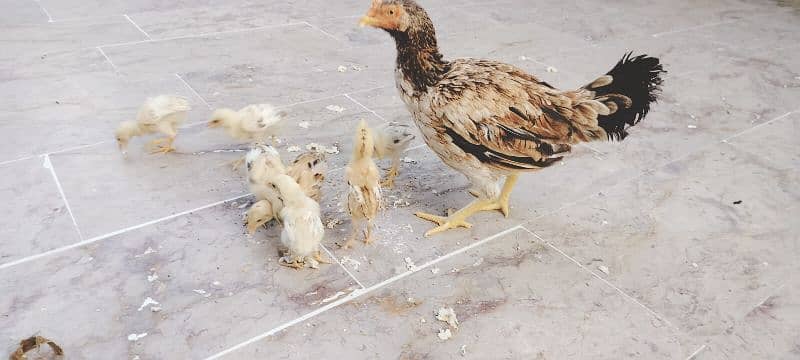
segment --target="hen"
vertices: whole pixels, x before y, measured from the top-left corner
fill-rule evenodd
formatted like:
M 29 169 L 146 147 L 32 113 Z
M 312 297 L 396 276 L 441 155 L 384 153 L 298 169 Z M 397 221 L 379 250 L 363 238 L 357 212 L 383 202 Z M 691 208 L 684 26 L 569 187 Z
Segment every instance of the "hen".
M 508 217 L 510 195 L 520 173 L 536 171 L 556 163 L 571 149 L 570 145 L 588 141 L 621 140 L 627 136 L 626 126 L 634 126 L 646 116 L 660 91 L 664 70 L 658 58 L 625 54 L 612 70 L 585 86 L 575 90 L 560 90 L 514 66 L 492 60 L 463 59 L 445 60 L 439 51 L 433 24 L 424 9 L 412 0 L 373 0 L 372 5 L 359 24 L 384 29 L 395 41 L 397 52 L 395 75 L 397 88 L 428 146 L 448 165 L 466 176 L 477 199 L 448 218 L 419 212 L 418 217 L 434 222 L 439 226 L 427 232 L 426 236 L 459 227 L 471 227 L 466 218 L 477 212 L 499 210 Z M 501 189 L 499 182 L 504 176 L 505 182 Z
M 374 142 L 372 134 L 365 121 L 361 120 L 354 141 L 353 157 L 345 170 L 345 175 L 348 182 L 348 195 L 347 208 L 352 220 L 352 234 L 343 247 L 349 248 L 355 240 L 364 220 L 367 221 L 364 240 L 368 245 L 372 240 L 373 221 L 376 217 L 381 205 L 380 175 L 372 158 L 374 149 Z
M 166 138 L 156 139 L 150 142 L 151 147 L 163 142 L 167 143 L 153 152 L 167 153 L 175 150 L 172 145 L 177 135 L 177 128 L 187 119 L 187 113 L 191 108 L 187 99 L 179 96 L 161 95 L 152 98 L 148 98 L 139 110 L 136 121 L 127 121 L 120 124 L 115 133 L 115 137 L 121 152 L 127 156 L 127 148 L 131 138 L 156 133 L 161 133 L 167 136 Z

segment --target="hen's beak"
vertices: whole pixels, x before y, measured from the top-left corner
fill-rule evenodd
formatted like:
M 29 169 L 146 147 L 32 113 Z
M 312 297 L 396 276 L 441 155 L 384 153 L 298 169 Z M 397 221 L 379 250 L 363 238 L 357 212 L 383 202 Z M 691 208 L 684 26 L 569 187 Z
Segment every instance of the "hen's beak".
M 366 15 L 360 19 L 359 24 L 360 27 L 370 26 L 375 27 L 379 27 L 380 23 L 381 22 L 377 19 L 373 17 Z

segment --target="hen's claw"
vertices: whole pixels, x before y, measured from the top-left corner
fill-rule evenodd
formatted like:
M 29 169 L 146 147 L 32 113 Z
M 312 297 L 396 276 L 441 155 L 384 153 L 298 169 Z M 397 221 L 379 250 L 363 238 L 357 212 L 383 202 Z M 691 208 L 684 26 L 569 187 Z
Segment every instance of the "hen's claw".
M 449 217 L 445 217 L 419 212 L 415 214 L 419 218 L 436 223 L 437 227 L 426 232 L 425 235 L 427 237 L 450 229 L 454 229 L 463 227 L 469 229 L 473 225 L 465 221 L 465 217 L 460 215 L 457 213 Z

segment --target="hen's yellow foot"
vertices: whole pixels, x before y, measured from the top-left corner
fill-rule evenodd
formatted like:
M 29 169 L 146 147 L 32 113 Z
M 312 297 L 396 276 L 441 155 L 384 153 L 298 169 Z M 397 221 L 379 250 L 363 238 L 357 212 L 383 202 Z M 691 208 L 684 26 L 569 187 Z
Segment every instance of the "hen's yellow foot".
M 425 233 L 426 237 L 448 230 L 462 227 L 465 228 L 471 228 L 473 225 L 465 221 L 465 217 L 455 214 L 449 217 L 445 217 L 419 212 L 415 214 L 419 218 L 437 223 L 437 227 Z

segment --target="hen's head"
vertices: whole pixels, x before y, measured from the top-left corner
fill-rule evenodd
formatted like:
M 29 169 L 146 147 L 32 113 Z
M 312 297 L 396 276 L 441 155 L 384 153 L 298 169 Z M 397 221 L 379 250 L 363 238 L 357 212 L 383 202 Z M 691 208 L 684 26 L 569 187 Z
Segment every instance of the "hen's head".
M 373 0 L 370 8 L 365 15 L 360 20 L 359 24 L 362 26 L 371 26 L 377 28 L 383 29 L 391 33 L 413 33 L 433 30 L 432 23 L 425 10 L 412 0 Z

